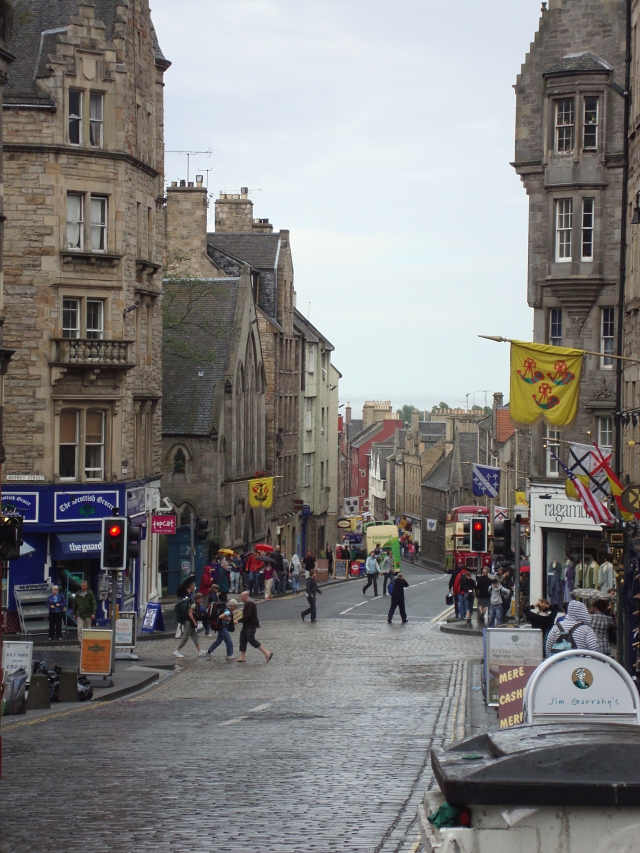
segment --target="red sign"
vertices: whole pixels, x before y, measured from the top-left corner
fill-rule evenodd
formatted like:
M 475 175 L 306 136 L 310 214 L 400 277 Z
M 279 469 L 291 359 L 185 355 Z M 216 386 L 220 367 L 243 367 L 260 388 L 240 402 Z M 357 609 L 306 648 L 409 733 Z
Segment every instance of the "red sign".
M 152 533 L 156 534 L 175 535 L 177 527 L 175 515 L 161 514 L 163 515 L 152 515 Z
M 498 690 L 499 702 L 499 727 L 504 728 L 523 724 L 523 709 L 524 691 L 527 683 L 536 668 L 536 666 L 500 666 Z

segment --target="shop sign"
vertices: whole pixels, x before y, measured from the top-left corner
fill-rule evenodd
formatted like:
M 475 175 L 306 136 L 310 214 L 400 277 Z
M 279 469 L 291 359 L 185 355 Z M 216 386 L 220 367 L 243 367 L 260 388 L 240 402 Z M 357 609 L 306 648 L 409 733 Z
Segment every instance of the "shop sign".
M 175 535 L 177 528 L 177 521 L 175 515 L 161 514 L 161 515 L 152 515 L 152 526 L 151 530 L 152 534 Z
M 137 487 L 127 491 L 127 516 L 132 516 L 144 514 L 145 510 L 145 487 Z
M 536 668 L 533 664 L 526 666 L 499 666 L 498 696 L 499 728 L 505 728 L 522 724 L 524 716 L 524 695 L 526 686 Z
M 54 496 L 54 522 L 89 522 L 111 516 L 115 510 L 119 508 L 119 495 L 117 491 L 99 491 L 95 492 L 56 492 Z
M 23 475 L 13 474 L 4 474 L 4 479 L 7 481 L 21 482 L 36 481 L 45 481 L 45 475 L 37 474 Z
M 335 578 L 346 578 L 348 575 L 348 568 L 349 562 L 346 560 L 335 560 L 334 565 Z
M 161 606 L 159 602 L 147 602 L 146 611 L 144 617 L 141 632 L 153 633 L 156 630 L 164 631 L 165 629 Z
M 499 670 L 501 666 L 510 666 L 515 667 L 531 665 L 536 667 L 543 659 L 543 633 L 540 629 L 520 628 L 488 628 L 484 634 L 485 649 L 484 654 L 487 705 L 499 707 Z
M 615 718 L 622 722 L 638 722 L 639 704 L 637 691 L 628 673 L 616 662 L 602 655 L 584 650 L 573 650 L 548 658 L 531 680 L 526 698 L 528 720 L 542 722 L 545 718 L 580 719 L 593 715 Z
M 427 532 L 435 532 L 437 528 L 437 519 L 426 518 L 426 528 Z
M 343 529 L 351 529 L 352 523 L 350 519 L 342 518 L 338 520 L 337 524 L 338 528 Z
M 103 629 L 83 629 L 82 636 L 80 666 L 79 673 L 87 675 L 111 675 L 112 631 Z
M 39 514 L 39 495 L 35 492 L 21 492 L 5 490 L 2 495 L 2 509 L 3 513 L 14 514 L 18 514 L 22 516 L 25 523 L 37 523 Z
M 508 508 L 504 507 L 500 507 L 494 506 L 493 511 L 494 523 L 502 522 L 508 520 L 509 516 L 509 512 Z
M 124 612 L 120 611 L 116 620 L 115 637 L 115 644 L 116 648 L 133 648 L 136 644 L 136 612 Z
M 4 640 L 2 648 L 2 666 L 5 675 L 16 671 L 20 669 L 25 669 L 27 676 L 27 683 L 29 683 L 31 678 L 32 666 L 33 642 L 13 641 Z

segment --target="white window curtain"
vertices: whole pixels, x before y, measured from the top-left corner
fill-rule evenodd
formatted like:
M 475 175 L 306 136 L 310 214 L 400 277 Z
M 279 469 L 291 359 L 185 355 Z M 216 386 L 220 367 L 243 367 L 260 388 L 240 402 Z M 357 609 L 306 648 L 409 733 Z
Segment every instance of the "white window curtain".
M 67 241 L 69 249 L 82 249 L 83 198 L 81 195 L 69 193 L 67 196 Z

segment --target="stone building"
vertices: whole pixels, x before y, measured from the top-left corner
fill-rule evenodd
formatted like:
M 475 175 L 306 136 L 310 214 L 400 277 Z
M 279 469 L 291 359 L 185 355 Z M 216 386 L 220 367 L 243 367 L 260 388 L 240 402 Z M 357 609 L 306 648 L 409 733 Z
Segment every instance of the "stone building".
M 515 491 L 525 492 L 530 469 L 531 439 L 531 430 L 524 428 L 518 428 L 511 422 L 509 405 L 504 403 L 503 393 L 496 392 L 493 396 L 493 406 L 491 414 L 479 423 L 478 434 L 478 460 L 480 464 L 501 468 L 499 497 L 492 502 L 485 498 L 478 500 L 486 506 L 493 505 L 509 509 L 511 517 L 515 517 Z
M 250 267 L 240 263 L 236 275 L 228 275 L 210 258 L 207 236 L 207 191 L 198 175 L 196 183 L 174 182 L 167 190 L 166 218 L 167 258 L 164 287 L 163 400 L 163 492 L 176 506 L 180 521 L 188 524 L 190 515 L 208 518 L 211 542 L 217 547 L 248 549 L 266 537 L 265 510 L 249 507 L 248 481 L 265 468 L 265 378 Z
M 208 234 L 208 255 L 226 275 L 238 276 L 243 265 L 248 265 L 254 300 L 257 306 L 257 323 L 262 349 L 265 383 L 265 470 L 276 477 L 274 503 L 267 522 L 267 537 L 269 542 L 278 543 L 289 557 L 299 548 L 300 523 L 293 502 L 298 499 L 300 455 L 301 337 L 294 329 L 294 272 L 288 230 L 274 231 L 268 220 L 253 218 L 253 204 L 245 187 L 237 194 L 221 193 L 215 204 L 216 231 Z
M 335 545 L 338 531 L 337 524 L 338 499 L 337 472 L 338 425 L 337 418 L 339 373 L 331 361 L 333 346 L 323 334 L 296 308 L 294 314 L 294 328 L 301 340 L 301 356 L 300 455 L 300 480 L 299 497 L 308 509 L 304 509 L 301 526 L 300 551 L 305 553 L 309 549 L 317 556 L 323 554 L 328 543 Z
M 164 250 L 162 221 L 164 140 L 163 121 L 163 76 L 169 65 L 158 45 L 147 0 L 60 0 L 54 4 L 25 0 L 9 47 L 18 58 L 5 91 L 5 305 L 4 344 L 15 352 L 5 383 L 5 438 L 7 464 L 3 470 L 4 502 L 21 507 L 25 520 L 25 540 L 35 551 L 11 566 L 10 585 L 56 580 L 65 588 L 70 574 L 84 575 L 96 592 L 104 593 L 104 579 L 99 569 L 100 518 L 118 509 L 145 525 L 159 497 L 161 418 L 161 352 L 160 271 Z M 156 536 L 143 538 L 140 557 L 124 572 L 122 606 L 143 608 L 146 600 L 157 592 Z
M 574 425 L 561 433 L 538 424 L 532 431 L 532 472 L 535 477 L 559 478 L 558 463 L 544 450 L 544 443 L 562 456 L 567 448 L 559 439 L 586 442 L 592 435 L 602 447 L 610 449 L 613 445 L 616 372 L 611 354 L 616 352 L 617 305 L 619 278 L 621 198 L 623 174 L 623 99 L 615 90 L 625 83 L 625 0 L 549 0 L 543 7 L 538 31 L 516 81 L 516 131 L 514 168 L 522 181 L 529 199 L 528 301 L 534 312 L 534 341 L 595 351 L 602 355 L 587 355 L 584 362 L 579 415 Z

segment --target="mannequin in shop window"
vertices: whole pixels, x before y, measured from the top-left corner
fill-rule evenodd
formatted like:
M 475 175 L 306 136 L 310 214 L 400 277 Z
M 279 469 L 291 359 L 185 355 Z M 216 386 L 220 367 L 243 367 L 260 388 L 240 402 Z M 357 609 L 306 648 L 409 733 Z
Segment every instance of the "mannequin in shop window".
M 611 588 L 615 586 L 615 578 L 613 566 L 607 557 L 599 568 L 598 579 L 598 588 L 602 591 L 606 592 Z
M 564 599 L 563 574 L 563 570 L 561 562 L 555 558 L 549 563 L 547 578 L 547 594 L 550 602 L 560 607 Z
M 571 599 L 571 593 L 575 586 L 575 578 L 576 578 L 574 565 L 571 559 L 567 556 L 564 569 L 564 601 L 568 603 Z
M 584 588 L 593 589 L 598 589 L 598 582 L 600 566 L 596 561 L 594 556 L 585 571 L 585 579 Z
M 583 566 L 582 561 L 578 559 L 575 565 L 575 587 L 580 588 L 584 588 L 583 577 Z

